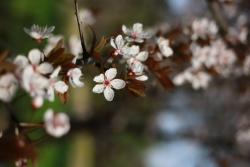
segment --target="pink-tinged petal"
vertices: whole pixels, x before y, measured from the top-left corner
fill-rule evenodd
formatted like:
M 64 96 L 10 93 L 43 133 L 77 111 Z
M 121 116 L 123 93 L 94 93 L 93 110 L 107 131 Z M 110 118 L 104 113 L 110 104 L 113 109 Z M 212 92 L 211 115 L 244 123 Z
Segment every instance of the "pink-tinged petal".
M 104 86 L 103 84 L 97 84 L 97 86 L 96 84 L 92 90 L 94 93 L 102 93 L 103 92 L 105 87 Z
M 118 35 L 115 39 L 115 43 L 118 49 L 122 48 L 124 45 L 124 41 L 122 35 Z
M 143 51 L 139 53 L 136 57 L 136 59 L 143 62 L 147 60 L 148 56 L 148 52 L 147 51 Z
M 106 87 L 104 91 L 104 96 L 107 101 L 112 101 L 114 97 L 114 92 L 112 88 L 108 87 Z
M 69 88 L 67 84 L 65 82 L 61 81 L 57 81 L 54 85 L 55 90 L 60 93 L 62 94 L 66 92 L 67 92 L 68 88 Z
M 112 68 L 108 69 L 105 73 L 106 78 L 109 80 L 111 80 L 115 78 L 117 74 L 117 69 L 115 68 Z
M 113 88 L 118 89 L 116 90 L 123 89 L 124 88 L 126 84 L 125 81 L 124 81 L 120 79 L 115 79 L 111 81 L 111 84 Z
M 142 75 L 137 77 L 134 79 L 141 81 L 147 81 L 148 80 L 148 76 L 144 75 Z
M 48 74 L 52 72 L 53 70 L 53 66 L 49 63 L 45 62 L 41 64 L 40 64 L 37 69 L 38 72 L 42 74 Z
M 104 82 L 104 74 L 101 74 L 95 77 L 94 78 L 93 80 L 98 83 L 100 83 Z
M 29 52 L 28 56 L 29 60 L 30 60 L 31 64 L 38 65 L 43 58 L 43 53 L 42 53 L 37 49 L 33 49 Z
M 48 109 L 44 115 L 44 119 L 46 132 L 50 135 L 54 137 L 61 137 L 69 132 L 70 128 L 70 124 L 69 117 L 64 113 L 55 113 L 52 109 Z
M 39 108 L 42 107 L 42 106 L 44 102 L 44 101 L 43 97 L 39 96 L 38 96 L 34 98 L 32 102 L 32 103 L 35 108 Z

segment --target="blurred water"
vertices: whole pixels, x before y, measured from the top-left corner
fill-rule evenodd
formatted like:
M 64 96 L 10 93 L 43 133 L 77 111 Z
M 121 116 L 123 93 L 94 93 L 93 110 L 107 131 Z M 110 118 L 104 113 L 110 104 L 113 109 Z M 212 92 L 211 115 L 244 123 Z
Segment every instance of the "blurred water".
M 165 142 L 157 144 L 151 148 L 150 148 L 146 154 L 145 159 L 146 167 L 184 167 L 182 166 L 189 167 L 217 167 L 217 166 L 214 160 L 209 154 L 209 150 L 205 147 L 198 143 L 194 141 L 185 139 L 180 139 L 182 140 L 176 140 L 168 142 Z

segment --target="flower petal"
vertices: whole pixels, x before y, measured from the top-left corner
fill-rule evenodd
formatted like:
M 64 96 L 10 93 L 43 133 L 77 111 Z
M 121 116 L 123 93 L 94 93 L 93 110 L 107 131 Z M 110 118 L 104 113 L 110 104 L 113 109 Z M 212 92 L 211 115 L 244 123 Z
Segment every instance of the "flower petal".
M 115 39 L 115 43 L 118 49 L 121 49 L 124 45 L 124 41 L 122 35 L 118 35 Z
M 50 78 L 54 78 L 58 77 L 60 70 L 61 72 L 61 67 L 59 65 L 53 72 L 50 76 Z
M 53 70 L 53 66 L 49 63 L 45 62 L 41 64 L 40 64 L 37 69 L 38 72 L 42 74 L 48 74 L 52 72 Z
M 144 75 L 142 75 L 137 77 L 134 79 L 141 81 L 147 81 L 148 80 L 148 76 Z
M 104 74 L 99 74 L 101 75 L 95 76 L 93 80 L 98 83 L 100 83 L 104 82 Z
M 143 51 L 139 53 L 136 57 L 136 59 L 143 62 L 147 60 L 148 56 L 148 52 L 147 51 Z
M 143 30 L 143 25 L 140 23 L 135 23 L 133 26 L 133 31 L 137 33 L 141 33 Z
M 108 87 L 106 87 L 104 91 L 104 96 L 107 101 L 112 101 L 114 97 L 114 92 L 112 88 Z
M 55 90 L 60 93 L 62 94 L 66 92 L 67 92 L 68 88 L 69 88 L 67 84 L 66 83 L 62 81 L 59 81 L 55 83 L 54 86 Z
M 96 84 L 92 90 L 94 93 L 102 93 L 103 92 L 105 87 L 104 86 L 103 84 L 97 84 L 97 86 Z
M 41 52 L 39 52 L 41 51 L 37 49 L 33 49 L 29 52 L 28 56 L 29 60 L 30 60 L 31 64 L 38 65 L 43 58 L 43 56 Z
M 19 55 L 15 58 L 14 62 L 19 68 L 23 68 L 29 64 L 28 61 L 28 60 L 25 56 L 21 55 Z
M 111 80 L 115 78 L 117 74 L 117 69 L 115 68 L 112 68 L 108 69 L 105 73 L 106 78 L 109 80 Z
M 111 81 L 111 83 L 112 87 L 118 90 L 124 88 L 126 84 L 125 81 L 124 81 L 120 79 L 115 79 Z

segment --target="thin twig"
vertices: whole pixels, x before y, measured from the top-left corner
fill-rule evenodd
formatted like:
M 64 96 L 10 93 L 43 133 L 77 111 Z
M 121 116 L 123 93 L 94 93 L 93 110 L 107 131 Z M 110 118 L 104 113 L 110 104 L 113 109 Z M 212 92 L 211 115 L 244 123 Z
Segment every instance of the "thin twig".
M 81 32 L 81 27 L 79 18 L 79 14 L 77 13 L 79 13 L 78 8 L 78 0 L 74 0 L 75 10 L 75 14 L 77 22 L 79 32 L 81 43 L 82 48 L 83 52 L 82 55 L 83 53 L 83 60 L 86 61 L 88 60 L 89 56 L 89 54 L 86 48 L 85 43 L 84 37 L 82 31 Z

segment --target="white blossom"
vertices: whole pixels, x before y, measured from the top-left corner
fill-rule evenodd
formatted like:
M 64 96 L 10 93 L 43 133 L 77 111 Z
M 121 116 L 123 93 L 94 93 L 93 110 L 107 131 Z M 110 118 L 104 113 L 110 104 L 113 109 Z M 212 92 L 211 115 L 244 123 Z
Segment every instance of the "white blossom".
M 115 78 L 117 74 L 117 69 L 115 68 L 110 68 L 104 73 L 106 74 L 101 74 L 95 77 L 94 78 L 93 80 L 97 83 L 94 87 L 92 91 L 95 93 L 104 93 L 104 96 L 107 101 L 112 101 L 114 97 L 114 91 L 113 89 L 119 90 L 124 88 L 126 84 L 122 79 L 115 79 Z
M 111 46 L 116 49 L 115 50 L 114 55 L 121 55 L 126 59 L 132 56 L 137 54 L 138 52 L 139 54 L 139 46 L 134 45 L 130 46 L 127 45 L 125 40 L 123 39 L 122 35 L 118 35 L 114 40 L 113 37 L 110 41 Z
M 211 77 L 208 73 L 201 71 L 197 71 L 191 68 L 188 68 L 188 69 L 174 77 L 173 81 L 175 85 L 180 86 L 178 85 L 183 85 L 185 83 L 191 83 L 191 84 L 194 89 L 198 89 L 203 88 L 203 89 L 208 87 L 210 80 L 211 82 Z
M 173 51 L 171 47 L 169 46 L 170 44 L 169 45 L 169 40 L 162 37 L 159 37 L 157 40 L 157 44 L 159 48 L 160 52 L 160 53 L 155 54 L 157 55 L 157 60 L 162 60 L 162 58 L 163 56 L 167 58 L 168 57 L 172 56 L 173 55 Z
M 5 74 L 1 76 L 0 77 L 0 100 L 4 101 L 5 102 L 10 102 L 13 97 L 15 94 L 17 90 L 18 86 L 18 82 L 14 75 L 12 73 L 8 73 L 6 74 Z
M 84 84 L 80 79 L 82 76 L 83 75 L 80 69 L 78 68 L 72 68 L 74 69 L 70 69 L 67 73 L 68 78 L 69 76 L 69 81 L 72 86 L 75 87 L 83 87 L 84 85 Z
M 144 66 L 142 62 L 146 61 L 148 57 L 148 52 L 144 51 L 143 51 L 141 52 L 140 52 L 135 56 L 132 57 L 127 60 L 127 63 L 129 67 L 132 71 L 134 73 L 137 75 L 141 75 L 142 74 L 144 70 Z
M 70 128 L 70 124 L 69 117 L 64 113 L 55 113 L 52 109 L 48 109 L 44 115 L 44 121 L 46 132 L 50 135 L 58 138 L 63 136 L 69 132 Z
M 28 160 L 25 158 L 21 158 L 15 161 L 15 166 L 18 167 L 27 167 L 28 165 Z
M 206 18 L 202 18 L 204 19 L 198 19 L 193 21 L 192 26 L 192 32 L 193 30 L 192 39 L 194 40 L 198 40 L 196 39 L 201 38 L 203 39 L 208 37 L 212 37 L 216 36 L 217 32 L 218 32 L 218 28 L 214 21 L 210 21 Z
M 54 32 L 55 27 L 53 26 L 49 27 L 45 26 L 46 27 L 40 27 L 37 25 L 32 25 L 32 27 L 30 29 L 24 28 L 24 30 L 29 36 L 33 38 L 39 42 L 40 42 L 44 39 L 49 38 L 52 34 L 53 30 Z
M 127 28 L 124 24 L 122 27 L 123 33 L 128 36 L 127 37 L 126 40 L 130 42 L 132 42 L 143 43 L 145 39 L 147 39 L 151 38 L 152 34 L 152 33 L 148 31 L 144 31 L 143 29 L 143 25 L 140 23 L 135 23 L 132 28 L 133 29 Z
M 60 65 L 59 68 L 58 66 L 50 76 L 49 82 L 49 86 L 47 92 L 48 98 L 50 101 L 54 101 L 55 96 L 54 95 L 54 91 L 58 92 L 59 93 L 63 94 L 67 91 L 69 87 L 68 86 L 64 81 L 58 80 L 58 76 L 61 69 Z

